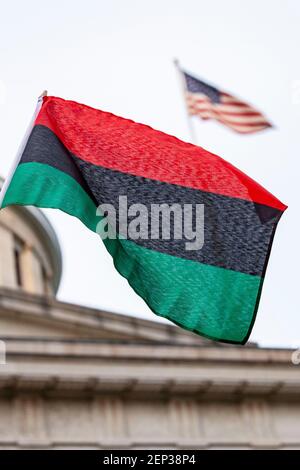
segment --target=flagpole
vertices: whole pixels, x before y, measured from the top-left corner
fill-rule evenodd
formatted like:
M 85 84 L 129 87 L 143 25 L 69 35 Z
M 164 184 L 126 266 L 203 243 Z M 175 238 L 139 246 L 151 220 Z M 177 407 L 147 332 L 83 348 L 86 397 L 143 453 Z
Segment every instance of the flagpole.
M 5 180 L 0 193 L 0 210 L 6 193 L 16 169 L 19 163 L 27 143 L 32 130 L 34 126 L 35 120 L 41 108 L 44 96 L 47 96 L 47 92 L 45 89 L 39 97 L 36 106 L 34 113 L 29 124 L 27 128 L 24 136 L 18 149 L 15 157 L 9 172 Z
M 197 145 L 197 138 L 194 126 L 193 125 L 192 118 L 189 113 L 186 105 L 186 101 L 184 100 L 184 104 L 186 112 L 187 122 L 190 135 L 192 143 L 196 145 Z M 181 85 L 181 86 L 183 93 L 184 99 L 186 94 L 187 91 L 186 82 L 181 69 L 180 66 L 178 59 L 174 59 L 174 65 L 177 71 Z

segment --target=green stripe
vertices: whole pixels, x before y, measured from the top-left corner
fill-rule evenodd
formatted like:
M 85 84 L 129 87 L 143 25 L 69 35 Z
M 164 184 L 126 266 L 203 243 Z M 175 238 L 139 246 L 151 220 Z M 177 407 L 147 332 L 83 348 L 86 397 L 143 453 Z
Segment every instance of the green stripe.
M 131 286 L 145 301 L 153 312 L 187 329 L 212 339 L 242 344 L 247 340 L 254 320 L 262 283 L 262 279 L 258 277 L 160 253 L 140 246 L 131 241 L 122 239 L 112 240 L 104 240 L 107 249 L 113 258 L 116 269 L 126 278 Z M 59 209 L 78 218 L 93 232 L 101 218 L 96 215 L 96 208 L 94 203 L 79 184 L 67 174 L 48 165 L 34 162 L 24 163 L 18 166 L 4 199 L 2 207 L 13 204 L 24 205 L 34 205 L 39 207 Z

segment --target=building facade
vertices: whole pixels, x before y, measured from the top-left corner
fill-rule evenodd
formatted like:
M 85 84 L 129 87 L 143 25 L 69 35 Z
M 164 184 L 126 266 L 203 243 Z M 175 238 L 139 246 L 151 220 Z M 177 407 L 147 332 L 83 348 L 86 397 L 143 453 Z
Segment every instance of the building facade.
M 6 362 L 0 365 L 0 449 L 112 449 L 116 448 L 179 449 L 191 448 L 208 449 L 300 448 L 300 366 L 292 365 L 291 350 L 260 348 L 252 344 L 243 347 L 227 346 L 206 340 L 171 325 L 89 308 L 58 301 L 55 296 L 61 276 L 61 256 L 58 241 L 52 228 L 42 212 L 34 208 L 10 207 L 0 212 L 0 337 L 6 349 Z

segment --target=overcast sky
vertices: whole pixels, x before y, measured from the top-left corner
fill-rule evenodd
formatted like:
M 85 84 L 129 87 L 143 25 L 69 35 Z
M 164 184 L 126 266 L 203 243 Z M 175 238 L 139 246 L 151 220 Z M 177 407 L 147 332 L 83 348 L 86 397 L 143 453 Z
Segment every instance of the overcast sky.
M 209 0 L 135 0 L 54 0 L 50 2 L 2 0 L 0 19 L 0 118 L 1 129 L 0 150 L 0 174 L 6 176 L 35 106 L 36 97 L 46 88 L 49 94 L 71 99 L 145 123 L 186 140 L 189 136 L 182 95 L 172 61 L 177 56 L 185 68 L 204 79 L 250 102 L 263 111 L 275 125 L 276 129 L 250 136 L 240 136 L 213 122 L 195 122 L 198 144 L 228 160 L 262 184 L 289 207 L 280 221 L 273 246 L 257 319 L 251 338 L 263 345 L 300 347 L 299 218 L 300 67 L 298 50 L 300 38 L 300 2 L 296 0 Z M 46 210 L 47 214 L 55 228 L 62 246 L 64 261 L 64 272 L 59 294 L 59 299 L 156 320 L 155 316 L 115 270 L 111 259 L 100 240 L 76 219 L 53 210 Z

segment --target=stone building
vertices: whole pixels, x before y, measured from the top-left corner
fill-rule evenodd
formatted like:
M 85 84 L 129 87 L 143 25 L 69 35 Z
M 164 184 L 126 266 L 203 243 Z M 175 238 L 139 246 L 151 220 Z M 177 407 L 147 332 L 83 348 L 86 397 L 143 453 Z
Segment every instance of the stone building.
M 198 337 L 174 326 L 65 303 L 55 298 L 61 275 L 61 253 L 54 231 L 42 212 L 34 208 L 10 207 L 0 212 L 0 336 L 6 347 L 6 363 L 0 365 L 0 449 L 39 448 L 45 449 L 88 448 L 98 449 L 129 448 L 209 449 L 214 448 L 300 448 L 300 368 L 291 363 L 291 350 L 259 348 L 253 344 L 245 347 L 224 346 Z

